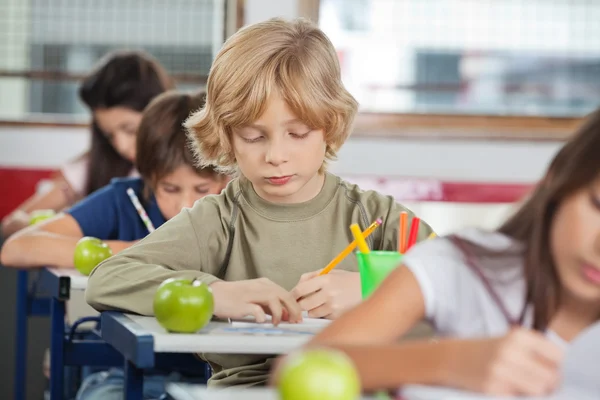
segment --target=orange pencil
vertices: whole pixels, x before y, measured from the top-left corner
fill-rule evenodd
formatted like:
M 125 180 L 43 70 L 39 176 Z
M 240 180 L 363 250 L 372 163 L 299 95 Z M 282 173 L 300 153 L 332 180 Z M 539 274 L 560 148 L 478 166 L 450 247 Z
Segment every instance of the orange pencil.
M 408 215 L 406 211 L 402 211 L 400 214 L 399 240 L 398 247 L 399 252 L 403 254 L 406 252 L 407 240 L 407 221 Z
M 318 275 L 323 275 L 328 274 L 332 270 L 347 256 L 356 248 L 357 244 L 356 240 L 354 240 L 327 265 Z M 362 232 L 363 237 L 366 238 L 382 224 L 382 218 L 379 218 L 369 226 L 366 230 Z

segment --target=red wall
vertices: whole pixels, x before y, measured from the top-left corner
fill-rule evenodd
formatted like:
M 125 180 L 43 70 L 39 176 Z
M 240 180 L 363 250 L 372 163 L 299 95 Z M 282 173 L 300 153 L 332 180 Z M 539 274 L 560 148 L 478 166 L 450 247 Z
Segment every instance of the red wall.
M 0 167 L 0 219 L 2 218 L 22 202 L 34 193 L 37 182 L 44 179 L 51 177 L 54 171 L 50 170 L 21 169 L 11 168 L 4 168 Z
M 396 196 L 408 200 L 486 203 L 500 203 L 517 201 L 527 194 L 533 186 L 528 184 L 492 183 L 462 182 L 445 181 L 441 182 L 430 179 L 414 179 L 402 177 L 389 178 L 371 177 L 361 177 L 356 181 L 360 185 L 367 183 L 373 183 L 376 189 L 389 194 L 395 194 L 395 187 L 403 187 L 401 194 Z M 0 219 L 6 215 L 23 201 L 33 194 L 38 180 L 50 178 L 54 171 L 45 170 L 5 168 L 0 167 Z M 406 185 L 415 182 L 415 186 L 426 187 L 426 190 L 417 190 L 414 195 L 407 195 Z

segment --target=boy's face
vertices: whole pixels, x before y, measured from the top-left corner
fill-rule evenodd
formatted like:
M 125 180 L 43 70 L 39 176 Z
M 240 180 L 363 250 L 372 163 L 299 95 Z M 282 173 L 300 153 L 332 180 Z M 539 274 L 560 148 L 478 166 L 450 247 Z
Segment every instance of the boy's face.
M 258 195 L 268 201 L 275 203 L 301 203 L 314 198 L 322 188 L 324 177 L 318 173 L 325 159 L 326 147 L 323 130 L 313 129 L 298 119 L 276 91 L 270 96 L 265 112 L 250 125 L 234 129 L 232 137 L 232 143 L 237 164 L 242 174 L 249 179 Z
M 190 207 L 199 199 L 210 194 L 220 194 L 227 181 L 219 176 L 209 175 L 198 175 L 190 166 L 184 165 L 177 168 L 171 173 L 158 180 L 154 191 L 157 204 L 165 219 L 170 219 L 179 213 L 183 208 Z

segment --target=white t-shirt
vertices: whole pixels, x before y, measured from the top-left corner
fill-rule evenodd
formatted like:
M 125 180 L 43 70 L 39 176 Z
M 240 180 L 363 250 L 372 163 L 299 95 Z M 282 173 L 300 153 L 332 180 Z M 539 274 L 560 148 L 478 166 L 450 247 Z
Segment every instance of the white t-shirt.
M 85 196 L 85 189 L 87 182 L 87 176 L 89 160 L 88 156 L 83 156 L 66 164 L 61 168 L 61 172 L 67 182 L 74 191 L 80 196 Z M 134 167 L 128 177 L 137 177 L 140 175 Z
M 61 168 L 61 172 L 67 182 L 70 186 L 78 195 L 83 196 L 84 194 L 85 188 L 87 181 L 87 175 L 89 160 L 90 159 L 86 156 L 77 159 L 66 164 Z
M 425 300 L 426 317 L 434 326 L 439 335 L 445 336 L 468 338 L 501 336 L 509 331 L 510 325 L 505 316 L 479 275 L 468 265 L 464 254 L 449 238 L 442 237 L 422 242 L 415 246 L 405 255 L 403 262 L 413 273 L 419 284 Z M 503 303 L 512 320 L 518 320 L 524 308 L 526 288 L 522 250 L 522 246 L 510 238 L 496 232 L 488 232 L 473 228 L 457 232 L 456 236 L 493 252 L 500 252 L 500 255 L 486 256 L 477 255 L 473 257 L 474 262 Z M 532 309 L 528 307 L 522 324 L 526 327 L 532 327 Z M 560 345 L 566 345 L 565 341 L 553 332 L 548 332 L 548 337 Z

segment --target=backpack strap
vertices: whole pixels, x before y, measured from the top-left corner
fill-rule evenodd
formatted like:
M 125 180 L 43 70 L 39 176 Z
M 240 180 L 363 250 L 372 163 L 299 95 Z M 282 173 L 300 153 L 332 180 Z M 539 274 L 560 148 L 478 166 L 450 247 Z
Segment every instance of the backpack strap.
M 453 243 L 463 254 L 467 265 L 479 278 L 492 298 L 494 302 L 498 307 L 502 313 L 509 325 L 514 326 L 519 326 L 523 324 L 527 306 L 525 305 L 518 319 L 513 318 L 508 311 L 504 303 L 496 291 L 475 260 L 475 255 L 468 249 L 463 240 L 454 235 L 450 235 L 449 238 Z

